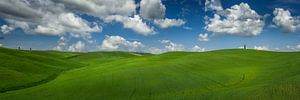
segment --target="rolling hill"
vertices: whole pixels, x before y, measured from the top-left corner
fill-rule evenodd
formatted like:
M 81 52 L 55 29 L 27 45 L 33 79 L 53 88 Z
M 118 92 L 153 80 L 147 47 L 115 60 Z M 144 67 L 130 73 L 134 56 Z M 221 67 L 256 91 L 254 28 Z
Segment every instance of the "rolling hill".
M 218 99 L 222 100 L 226 99 L 233 100 L 251 100 L 255 99 L 262 100 L 295 100 L 300 99 L 300 53 L 296 52 L 277 52 L 237 49 L 223 50 L 195 53 L 197 52 L 170 52 L 158 55 L 148 54 L 141 54 L 126 52 L 99 52 L 77 53 L 50 51 L 28 51 L 0 48 L 0 88 L 2 92 L 0 95 L 0 100 L 98 100 L 214 100 Z

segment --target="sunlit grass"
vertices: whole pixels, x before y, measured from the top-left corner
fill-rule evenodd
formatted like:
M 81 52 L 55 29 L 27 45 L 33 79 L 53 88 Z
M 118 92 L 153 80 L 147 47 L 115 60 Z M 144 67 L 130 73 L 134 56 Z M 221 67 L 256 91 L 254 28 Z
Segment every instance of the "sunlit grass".
M 34 52 L 30 51 L 19 51 L 4 49 L 0 49 L 2 50 L 0 54 L 2 62 L 15 61 L 16 65 L 9 63 L 1 63 L 1 71 L 7 73 L 6 77 L 1 76 L 1 81 L 8 81 L 5 86 L 13 85 L 18 79 L 10 80 L 10 78 L 15 78 L 17 74 L 14 69 L 5 69 L 9 66 L 20 67 L 19 65 L 26 65 L 30 69 L 35 70 L 40 69 L 39 74 L 47 76 L 53 74 L 49 72 L 63 71 L 57 78 L 49 82 L 32 87 L 15 91 L 11 91 L 0 94 L 0 99 L 7 100 L 30 100 L 34 99 L 39 100 L 74 100 L 78 99 L 89 100 L 143 100 L 147 99 L 162 100 L 187 100 L 227 99 L 231 100 L 234 99 L 243 100 L 247 99 L 251 100 L 256 99 L 280 99 L 284 100 L 299 99 L 300 89 L 300 53 L 288 53 L 248 50 L 240 50 L 236 49 L 230 50 L 222 50 L 198 53 L 186 52 L 171 52 L 158 55 L 146 54 L 141 54 L 144 56 L 139 56 L 126 52 L 104 52 L 82 53 L 73 53 L 46 51 L 43 52 L 39 51 Z M 20 76 L 27 75 L 32 70 L 28 70 L 28 72 L 20 74 Z M 8 60 L 2 60 L 7 56 L 14 56 Z M 25 64 L 21 63 L 23 59 L 30 61 Z M 44 66 L 36 67 L 34 63 L 39 63 Z M 37 81 L 45 77 L 37 77 Z M 11 54 L 14 52 L 19 52 L 19 54 Z M 41 57 L 39 58 L 30 59 L 36 57 Z M 18 56 L 20 55 L 28 55 L 26 56 Z M 26 77 L 21 79 L 28 79 Z

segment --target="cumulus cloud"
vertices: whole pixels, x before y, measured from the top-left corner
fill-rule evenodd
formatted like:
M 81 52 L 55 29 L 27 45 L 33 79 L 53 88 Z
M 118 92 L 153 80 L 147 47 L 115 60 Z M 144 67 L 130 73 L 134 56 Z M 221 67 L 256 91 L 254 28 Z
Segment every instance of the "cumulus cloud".
M 269 48 L 265 46 L 254 46 L 254 49 L 257 50 L 269 50 Z
M 154 54 L 159 54 L 165 52 L 163 50 L 159 48 L 151 47 L 152 48 L 148 48 L 147 52 Z
M 156 34 L 153 27 L 151 27 L 144 22 L 142 18 L 138 15 L 133 15 L 137 12 L 135 12 L 137 5 L 136 5 L 134 0 L 121 0 L 117 1 L 111 0 L 91 0 L 87 1 L 83 0 L 53 0 L 56 2 L 63 4 L 68 8 L 72 10 L 79 11 L 95 16 L 96 16 L 108 23 L 114 21 L 122 23 L 124 28 L 131 29 L 136 32 L 143 35 L 152 35 Z M 144 2 L 151 2 L 156 0 L 151 0 L 149 1 L 141 1 L 141 5 Z M 151 8 L 153 6 L 151 5 L 144 5 Z M 141 7 L 141 9 L 143 9 L 144 10 L 145 9 Z M 144 15 L 144 12 L 143 14 L 140 15 Z M 154 10 L 157 11 L 157 10 L 158 9 Z M 151 14 L 148 15 L 151 16 Z
M 82 52 L 83 51 L 85 47 L 85 43 L 81 42 L 83 41 L 80 41 L 76 42 L 76 43 L 69 46 L 68 50 L 72 52 Z
M 296 45 L 288 45 L 285 47 L 289 50 L 295 51 L 299 51 L 300 49 L 300 44 Z
M 156 19 L 154 20 L 154 24 L 158 25 L 159 26 L 161 27 L 159 28 L 167 28 L 176 26 L 176 27 L 184 25 L 186 22 L 180 19 L 170 19 L 166 18 L 164 19 Z
M 185 49 L 183 45 L 181 44 L 175 43 L 170 40 L 159 40 L 159 41 L 163 46 L 163 48 L 152 47 L 145 49 L 145 52 L 153 53 L 154 54 L 158 54 L 166 52 L 175 51 L 184 51 Z
M 0 16 L 4 18 L 9 24 L 9 26 L 11 26 L 15 28 L 20 28 L 27 33 L 41 34 L 46 35 L 50 35 L 61 36 L 66 34 L 70 34 L 72 36 L 77 37 L 81 37 L 81 36 L 85 38 L 89 37 L 92 32 L 101 32 L 101 27 L 97 25 L 91 23 L 83 19 L 67 9 L 65 7 L 63 4 L 58 4 L 50 0 L 16 0 L 10 1 L 4 0 L 6 1 L 0 1 Z
M 66 44 L 67 41 L 65 37 L 60 37 L 60 39 L 58 41 L 57 46 L 54 47 L 53 50 L 63 51 L 66 50 L 67 42 Z
M 161 0 L 142 0 L 140 3 L 140 15 L 145 19 L 151 20 L 152 21 L 161 28 L 166 28 L 173 27 L 177 26 L 175 27 L 181 26 L 185 24 L 185 21 L 184 21 L 180 19 L 173 19 L 165 18 L 166 7 L 165 6 L 162 2 Z
M 209 41 L 208 34 L 206 33 L 202 34 L 199 34 L 198 39 L 200 41 Z
M 183 45 L 182 44 L 178 44 L 173 42 L 170 40 L 162 40 L 160 41 L 163 45 L 164 43 L 165 51 L 184 51 L 185 49 Z
M 6 19 L 6 21 L 11 25 L 9 26 L 15 29 L 17 28 L 21 28 L 23 31 L 28 32 L 32 31 L 32 29 L 31 29 L 29 24 L 31 24 L 31 22 L 20 21 L 11 19 Z
M 143 18 L 151 20 L 160 19 L 164 18 L 165 16 L 165 12 L 166 8 L 165 5 L 163 5 L 161 0 L 142 0 L 140 3 L 140 13 Z
M 140 48 L 144 47 L 144 46 L 141 42 L 135 41 L 129 41 L 124 38 L 120 36 L 106 36 L 106 37 L 102 42 L 101 49 L 104 50 L 122 50 L 135 51 L 139 49 Z
M 164 48 L 160 48 L 152 47 L 149 48 L 145 51 L 147 52 L 155 54 L 158 54 L 166 52 L 175 51 L 183 51 L 198 52 L 202 52 L 206 51 L 206 48 L 201 47 L 197 45 L 195 45 L 191 48 L 185 49 L 183 45 L 182 44 L 178 44 L 173 42 L 169 40 L 162 40 L 160 41 L 164 46 Z
M 192 47 L 191 50 L 193 52 L 203 52 L 207 49 L 201 47 L 197 45 L 196 45 Z
M 205 11 L 219 11 L 223 10 L 223 8 L 220 0 L 206 0 L 205 3 Z
M 284 8 L 275 8 L 275 11 L 274 9 L 273 13 L 275 17 L 274 16 L 273 21 L 275 24 L 276 25 L 282 29 L 282 31 L 287 32 L 294 32 L 300 29 L 300 19 L 296 17 L 293 17 L 289 11 L 287 10 L 282 9 Z
M 66 37 L 61 36 L 57 42 L 57 44 L 54 48 L 53 46 L 53 50 L 64 51 L 79 52 L 87 51 L 91 51 L 92 50 L 88 49 L 87 50 L 88 46 L 85 42 L 81 41 L 78 41 L 72 44 L 70 43 L 71 44 L 67 43 L 70 42 L 70 39 L 64 38 Z
M 4 34 L 4 35 L 10 33 L 13 29 L 14 31 L 14 28 L 10 26 L 6 25 L 2 25 L 0 28 L 0 32 Z
M 242 4 L 232 6 L 231 8 L 226 8 L 228 9 L 224 10 L 222 14 L 214 14 L 214 17 L 212 18 L 208 18 L 205 29 L 210 32 L 213 32 L 214 34 L 215 35 L 226 34 L 244 36 L 255 36 L 259 35 L 262 31 L 264 26 L 264 22 L 261 15 L 257 14 L 254 10 L 253 11 L 247 3 L 240 3 Z
M 147 52 L 148 52 L 152 53 L 157 54 L 165 52 L 180 51 L 185 51 L 198 52 L 202 52 L 206 51 L 206 48 L 201 47 L 197 45 L 195 45 L 191 48 L 186 49 L 184 46 L 184 45 L 177 43 L 174 42 L 170 40 L 160 40 L 160 43 L 164 45 L 164 48 L 156 48 L 154 47 L 148 48 Z
M 109 16 L 104 19 L 105 22 L 110 22 L 115 21 L 123 23 L 124 28 L 132 29 L 133 30 L 138 33 L 146 36 L 149 35 L 153 35 L 157 33 L 154 30 L 154 28 L 149 26 L 144 22 L 143 21 L 139 15 L 135 15 L 132 17 L 126 17 L 118 15 L 111 15 L 113 16 Z
M 84 13 L 88 13 L 88 14 L 100 17 L 104 17 L 112 15 L 131 16 L 134 12 L 135 14 L 136 5 L 134 0 L 117 0 L 119 1 L 111 0 L 52 0 L 54 1 L 62 4 L 68 8 L 76 11 L 80 11 Z
M 160 27 L 165 28 L 184 25 L 182 24 L 186 23 L 180 19 L 171 19 L 165 18 L 165 13 L 166 9 L 165 5 L 163 5 L 161 0 L 143 0 L 137 5 L 135 0 L 121 0 L 117 1 L 111 0 L 49 0 L 15 0 L 11 1 L 7 0 L 2 0 L 4 1 L 0 1 L 0 17 L 4 18 L 8 22 L 8 26 L 12 27 L 14 29 L 19 28 L 28 33 L 48 35 L 59 36 L 72 35 L 70 36 L 77 37 L 90 38 L 92 33 L 98 32 L 102 32 L 102 27 L 95 23 L 90 22 L 79 15 L 84 14 L 96 17 L 107 22 L 111 22 L 114 21 L 123 23 L 124 28 L 131 29 L 136 32 L 143 35 L 152 35 L 156 34 L 153 27 L 152 27 L 143 20 L 148 19 L 155 24 L 159 25 Z M 140 6 L 140 15 L 136 15 L 136 11 L 138 6 Z M 108 18 L 111 21 L 107 21 Z
M 26 0 L 11 0 L 13 1 L 7 0 L 3 0 L 1 1 L 0 2 L 0 16 L 6 17 L 6 18 L 23 19 L 33 19 L 42 17 L 42 12 L 31 7 L 29 6 L 33 6 L 35 5 L 30 5 L 28 1 Z
M 67 32 L 71 34 L 71 35 L 75 37 L 86 36 L 91 36 L 89 35 L 93 32 L 99 32 L 103 30 L 97 25 L 93 26 L 95 27 L 90 27 L 90 23 L 86 21 L 72 13 L 63 13 L 57 16 L 46 15 L 47 17 L 45 18 L 48 18 L 55 19 L 51 17 L 55 17 L 56 19 L 57 20 L 48 21 L 44 23 L 42 23 L 35 28 L 34 31 L 41 34 L 50 35 L 59 35 L 63 34 Z

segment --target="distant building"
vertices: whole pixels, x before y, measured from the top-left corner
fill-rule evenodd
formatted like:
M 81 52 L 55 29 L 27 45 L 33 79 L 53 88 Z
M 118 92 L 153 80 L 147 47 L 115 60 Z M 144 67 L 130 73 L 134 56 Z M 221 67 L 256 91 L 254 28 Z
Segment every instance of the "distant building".
M 245 43 L 243 47 L 245 49 L 247 49 Z

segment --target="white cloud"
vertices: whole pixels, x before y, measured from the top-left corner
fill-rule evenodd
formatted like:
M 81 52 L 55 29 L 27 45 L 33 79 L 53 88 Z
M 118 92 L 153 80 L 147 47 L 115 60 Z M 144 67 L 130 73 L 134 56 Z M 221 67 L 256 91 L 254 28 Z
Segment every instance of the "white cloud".
M 163 50 L 159 48 L 151 47 L 150 49 L 149 47 L 147 52 L 154 54 L 159 54 L 163 52 Z
M 202 34 L 199 34 L 198 39 L 200 41 L 209 41 L 208 34 L 206 33 Z
M 139 49 L 140 48 L 144 47 L 144 46 L 141 42 L 135 41 L 129 41 L 124 38 L 120 36 L 106 36 L 106 37 L 102 42 L 101 49 L 106 50 L 122 50 L 135 51 Z
M 161 0 L 142 0 L 140 3 L 140 15 L 145 19 L 151 20 L 152 21 L 161 28 L 166 28 L 173 27 L 177 26 L 176 27 L 184 25 L 185 23 L 186 22 L 181 19 L 173 19 L 165 18 L 166 7 L 165 6 L 162 2 Z
M 164 43 L 165 51 L 184 51 L 185 49 L 183 45 L 182 44 L 178 44 L 173 42 L 170 40 L 162 40 L 160 41 L 163 45 Z
M 210 32 L 212 32 L 216 35 L 225 34 L 235 35 L 244 36 L 255 36 L 259 35 L 262 31 L 264 26 L 264 21 L 262 20 L 262 16 L 258 14 L 253 10 L 251 9 L 249 5 L 245 3 L 240 3 L 242 4 L 232 6 L 232 7 L 225 10 L 224 9 L 224 13 L 220 14 L 215 14 L 213 18 L 208 18 L 205 29 Z
M 142 0 L 140 3 L 140 13 L 143 18 L 151 20 L 160 19 L 164 18 L 165 16 L 165 12 L 166 8 L 165 5 L 163 5 L 161 0 Z
M 27 0 L 12 0 L 14 1 L 6 0 L 1 0 L 0 3 L 0 16 L 4 16 L 5 18 L 22 19 L 34 19 L 38 18 L 37 19 L 42 16 L 42 12 L 31 7 L 29 6 L 36 6 L 34 5 L 30 5 Z
M 111 0 L 53 0 L 53 1 L 64 4 L 67 8 L 72 9 L 76 11 L 80 11 L 84 13 L 88 13 L 88 14 L 100 17 L 104 17 L 112 15 L 114 15 L 129 16 L 135 13 L 136 5 L 134 0 L 117 0 L 119 1 Z
M 184 25 L 186 22 L 180 19 L 170 19 L 166 18 L 164 19 L 156 19 L 154 20 L 154 24 L 158 25 L 159 26 L 161 27 L 159 28 L 167 28 L 177 26 L 178 27 Z
M 67 33 L 75 37 L 81 37 L 81 36 L 85 38 L 89 37 L 92 32 L 101 32 L 101 27 L 95 24 L 91 24 L 91 23 L 85 20 L 66 9 L 64 4 L 59 4 L 50 0 L 34 0 L 30 1 L 26 0 L 16 0 L 10 1 L 4 0 L 6 1 L 0 1 L 0 16 L 4 18 L 9 24 L 9 26 L 13 27 L 14 28 L 20 28 L 27 33 L 41 34 L 46 35 L 50 35 L 61 36 L 66 34 Z
M 191 51 L 196 52 L 203 52 L 207 49 L 203 48 L 199 47 L 201 46 L 196 45 L 192 47 L 191 50 Z
M 56 45 L 53 49 L 54 50 L 62 51 L 66 50 L 67 42 L 66 44 L 67 39 L 66 41 L 65 37 L 60 37 L 60 39 L 58 41 L 57 47 Z
M 73 44 L 70 46 L 69 46 L 68 50 L 72 52 L 82 52 L 83 51 L 85 47 L 85 43 L 81 42 L 83 41 L 78 41 L 77 43 Z
M 29 22 L 21 21 L 10 19 L 6 19 L 6 21 L 11 25 L 9 26 L 15 28 L 13 29 L 20 28 L 24 31 L 27 32 L 31 31 L 29 24 L 30 23 L 32 22 Z
M 4 34 L 5 36 L 5 34 L 9 34 L 13 29 L 14 31 L 14 28 L 10 26 L 6 25 L 2 25 L 0 28 L 0 32 Z
M 64 4 L 67 8 L 72 9 L 76 11 L 81 11 L 81 12 L 96 16 L 108 23 L 112 22 L 113 21 L 120 22 L 122 23 L 124 28 L 131 29 L 139 34 L 145 35 L 145 36 L 149 35 L 153 35 L 156 34 L 153 27 L 151 27 L 144 22 L 142 18 L 138 15 L 134 15 L 136 10 L 137 5 L 136 5 L 134 0 L 121 0 L 117 1 L 111 0 L 91 0 L 87 1 L 81 0 L 55 0 L 53 1 L 58 2 Z M 144 5 L 141 8 L 141 10 L 146 11 L 150 11 L 146 9 L 152 9 L 151 7 L 155 6 L 157 3 L 162 5 L 160 0 L 151 0 L 147 1 L 141 1 L 141 5 L 146 2 L 146 3 L 151 2 L 151 6 L 150 4 Z M 152 16 L 152 14 L 156 14 L 155 13 L 151 11 L 151 12 L 141 14 L 142 16 L 145 15 L 144 17 L 148 16 Z M 158 11 L 156 7 L 155 9 L 153 10 Z M 164 13 L 162 16 L 164 17 Z
M 53 50 L 64 51 L 79 52 L 88 51 L 92 51 L 96 48 L 89 48 L 91 44 L 92 45 L 95 46 L 95 44 L 91 43 L 90 42 L 88 46 L 85 42 L 86 42 L 88 43 L 89 41 L 82 42 L 84 41 L 78 41 L 73 44 L 71 44 L 67 43 L 71 41 L 70 38 L 66 38 L 62 36 L 61 36 L 57 42 L 57 44 L 54 48 L 53 46 Z
M 223 10 L 223 8 L 220 0 L 206 0 L 205 3 L 205 11 L 211 11 L 209 10 L 215 11 L 219 11 Z
M 63 13 L 57 16 L 47 15 L 46 15 L 45 19 L 49 20 L 47 19 L 49 18 L 54 20 L 50 21 L 45 21 L 45 23 L 42 23 L 35 28 L 34 31 L 41 34 L 50 35 L 61 35 L 66 33 L 67 32 L 71 34 L 72 36 L 77 37 L 83 36 L 84 37 L 89 37 L 92 32 L 101 32 L 102 30 L 102 28 L 97 25 L 93 26 L 95 27 L 90 27 L 90 23 L 86 21 L 72 13 Z
M 287 45 L 286 48 L 289 49 L 294 50 L 295 48 L 293 46 Z
M 2 45 L 4 44 L 0 44 L 0 47 L 4 46 Z
M 171 19 L 165 18 L 165 13 L 166 9 L 165 5 L 163 5 L 161 0 L 142 0 L 138 5 L 135 0 L 121 0 L 117 1 L 111 0 L 50 0 L 17 0 L 9 1 L 5 0 L 0 2 L 0 17 L 4 18 L 9 24 L 13 29 L 20 28 L 26 33 L 41 34 L 45 35 L 62 36 L 70 35 L 74 37 L 82 37 L 86 39 L 90 37 L 93 32 L 102 32 L 102 27 L 95 23 L 90 22 L 78 15 L 87 14 L 95 17 L 99 17 L 100 20 L 105 20 L 109 19 L 112 21 L 105 21 L 110 22 L 115 21 L 123 23 L 124 28 L 131 29 L 136 32 L 143 35 L 153 35 L 158 33 L 154 31 L 154 27 L 149 26 L 143 19 L 149 19 L 155 23 L 154 20 L 158 19 L 157 24 L 163 28 L 183 25 L 185 22 L 180 19 Z M 136 11 L 138 6 L 140 6 L 140 15 L 136 15 L 137 13 Z
M 296 45 L 287 45 L 286 48 L 293 51 L 299 51 L 300 49 L 300 44 Z
M 274 16 L 273 21 L 275 24 L 276 25 L 282 29 L 282 31 L 287 32 L 294 32 L 298 30 L 299 28 L 300 30 L 300 19 L 296 17 L 293 17 L 289 11 L 287 10 L 285 10 L 281 8 L 275 8 L 275 11 L 274 9 L 273 13 L 275 17 Z
M 201 47 L 197 45 L 196 45 L 192 47 L 193 48 L 185 49 L 184 45 L 172 42 L 171 40 L 160 40 L 160 41 L 164 46 L 164 48 L 161 48 L 151 47 L 146 50 L 146 52 L 152 53 L 154 54 L 158 54 L 166 52 L 179 51 L 185 51 L 198 52 L 202 52 L 206 51 L 206 48 Z
M 116 15 L 112 15 L 114 16 L 109 16 L 104 19 L 105 22 L 111 22 L 113 21 L 122 22 L 125 29 L 126 28 L 131 29 L 138 33 L 146 36 L 149 35 L 153 35 L 157 33 L 155 32 L 153 27 L 148 26 L 145 22 L 144 23 L 139 15 L 135 15 L 132 17 L 127 17 Z
M 254 49 L 257 50 L 269 50 L 269 48 L 265 46 L 254 46 Z

